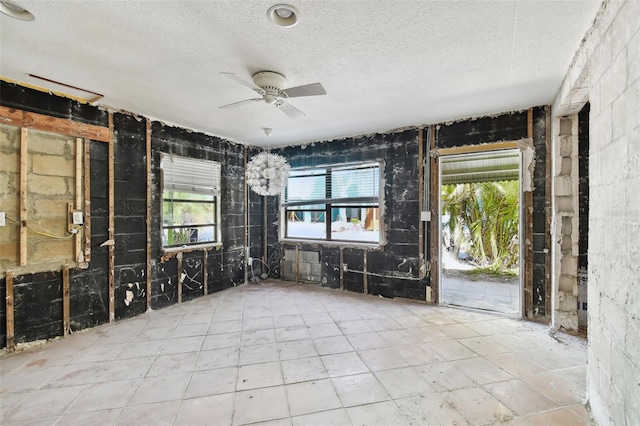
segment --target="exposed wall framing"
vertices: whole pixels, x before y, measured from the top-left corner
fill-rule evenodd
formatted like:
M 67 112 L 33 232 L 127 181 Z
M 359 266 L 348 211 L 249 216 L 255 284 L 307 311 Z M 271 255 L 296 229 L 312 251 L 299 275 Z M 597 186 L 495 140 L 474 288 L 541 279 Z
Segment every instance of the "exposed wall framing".
M 115 151 L 115 143 L 114 128 L 113 113 L 109 111 L 108 118 L 109 135 L 108 158 L 108 239 L 111 243 L 108 247 L 108 287 L 109 323 L 115 322 L 115 244 L 114 240 L 115 230 L 115 222 L 114 215 L 115 203 L 114 198 L 115 188 L 115 173 L 114 169 Z
M 152 207 L 152 175 L 151 168 L 152 164 L 151 149 L 151 125 L 150 120 L 146 119 L 145 122 L 145 143 L 146 165 L 146 269 L 145 273 L 146 295 L 146 304 L 147 310 L 151 309 L 152 276 L 152 267 L 151 263 L 152 255 L 151 251 L 152 247 L 151 211 Z

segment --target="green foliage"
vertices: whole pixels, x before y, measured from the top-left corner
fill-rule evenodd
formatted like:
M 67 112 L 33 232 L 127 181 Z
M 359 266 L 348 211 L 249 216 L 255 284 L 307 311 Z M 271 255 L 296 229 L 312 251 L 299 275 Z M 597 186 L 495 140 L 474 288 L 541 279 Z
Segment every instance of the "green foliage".
M 519 257 L 518 231 L 519 223 L 519 181 L 508 181 L 506 182 L 488 182 L 469 184 L 446 185 L 442 187 L 442 212 L 451 216 L 447 227 L 458 251 L 462 246 L 481 266 L 490 266 L 497 271 L 517 266 Z

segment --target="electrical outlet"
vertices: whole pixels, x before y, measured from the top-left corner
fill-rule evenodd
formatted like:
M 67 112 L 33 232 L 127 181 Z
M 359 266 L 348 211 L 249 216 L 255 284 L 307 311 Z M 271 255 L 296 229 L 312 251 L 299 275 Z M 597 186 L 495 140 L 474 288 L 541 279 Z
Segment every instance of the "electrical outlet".
M 344 263 L 342 264 L 343 268 L 343 271 L 347 271 L 348 268 L 346 263 Z
M 6 221 L 5 212 L 0 212 L 0 226 L 6 226 Z

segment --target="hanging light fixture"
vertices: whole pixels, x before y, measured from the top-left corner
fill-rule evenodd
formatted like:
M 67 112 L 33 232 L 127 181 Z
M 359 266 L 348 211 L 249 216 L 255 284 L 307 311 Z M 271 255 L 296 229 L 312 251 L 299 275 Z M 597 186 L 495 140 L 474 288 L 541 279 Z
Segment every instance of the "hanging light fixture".
M 252 158 L 247 165 L 246 173 L 247 183 L 250 187 L 252 191 L 260 195 L 278 195 L 282 193 L 286 185 L 290 168 L 285 158 L 280 155 L 270 153 L 270 136 L 274 131 L 270 128 L 265 128 L 264 131 L 268 138 L 268 146 L 266 152 L 262 152 Z

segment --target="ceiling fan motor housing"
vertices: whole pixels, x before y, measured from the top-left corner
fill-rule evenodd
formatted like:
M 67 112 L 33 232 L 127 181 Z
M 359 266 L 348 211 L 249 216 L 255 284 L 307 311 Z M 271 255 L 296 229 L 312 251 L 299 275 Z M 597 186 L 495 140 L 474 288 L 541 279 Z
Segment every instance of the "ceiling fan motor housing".
M 253 81 L 255 85 L 263 89 L 266 93 L 277 97 L 286 86 L 287 79 L 281 74 L 269 71 L 263 71 L 257 73 L 253 75 Z

